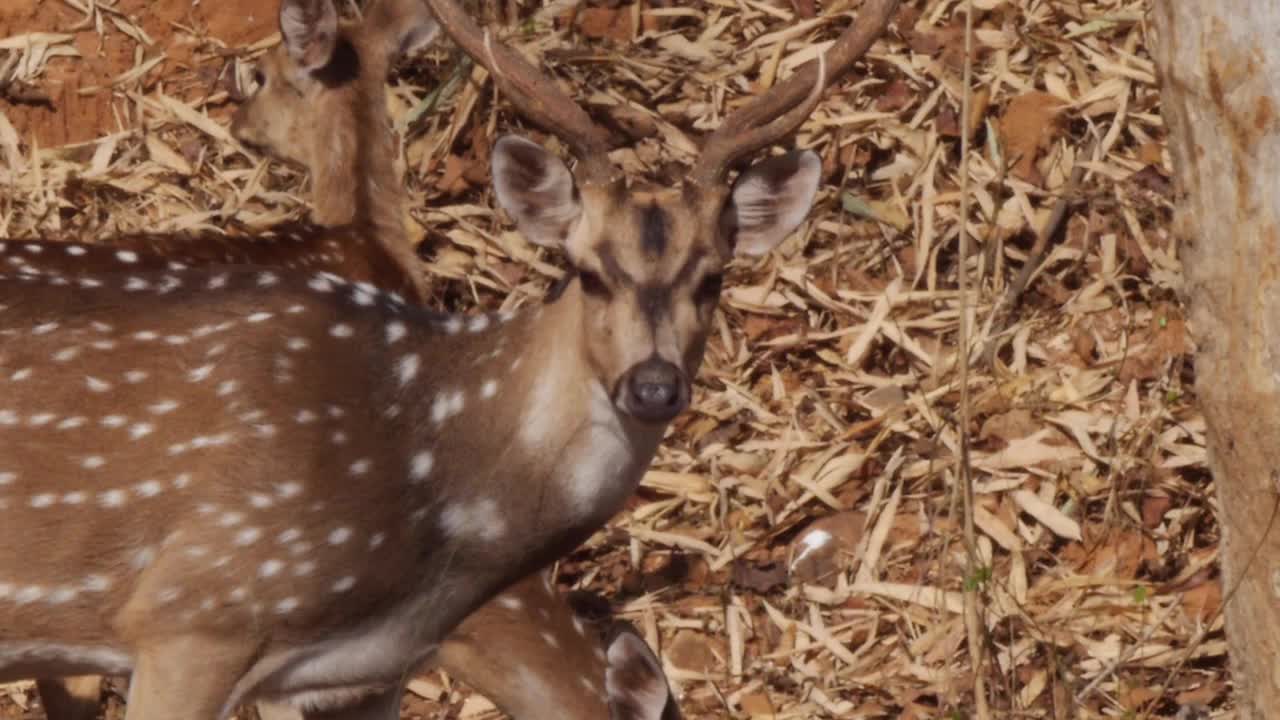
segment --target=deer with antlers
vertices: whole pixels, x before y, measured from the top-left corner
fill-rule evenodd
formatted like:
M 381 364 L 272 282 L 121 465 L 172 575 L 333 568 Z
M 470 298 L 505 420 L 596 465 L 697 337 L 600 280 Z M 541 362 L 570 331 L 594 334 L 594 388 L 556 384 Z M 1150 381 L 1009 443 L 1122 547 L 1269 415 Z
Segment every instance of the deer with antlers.
M 266 55 L 255 67 L 256 88 L 234 115 L 231 128 L 237 139 L 310 169 L 314 227 L 278 232 L 271 237 L 207 235 L 129 235 L 104 238 L 98 245 L 64 244 L 46 253 L 44 244 L 0 241 L 0 266 L 31 274 L 56 274 L 68 279 L 97 275 L 121 266 L 121 252 L 135 270 L 205 265 L 216 262 L 323 270 L 419 300 L 424 298 L 402 226 L 402 197 L 394 167 L 394 149 L 385 112 L 385 78 L 389 65 L 431 43 L 439 29 L 420 0 L 381 0 L 370 5 L 363 23 L 340 25 L 331 1 L 309 6 L 286 0 L 279 12 L 283 43 Z M 609 705 L 643 704 L 646 712 L 679 717 L 657 659 L 643 642 L 626 633 L 614 633 L 607 646 L 575 616 L 542 572 L 508 587 L 503 595 L 472 613 L 442 644 L 436 664 L 485 695 L 516 719 L 540 717 L 550 702 L 561 718 L 595 720 L 609 716 Z M 101 680 L 98 676 L 39 679 L 39 691 L 50 720 L 89 720 L 97 715 Z M 263 705 L 259 712 L 267 720 L 297 717 L 290 707 Z M 334 41 L 318 49 L 304 38 L 327 36 Z M 627 682 L 605 683 L 611 673 Z
M 630 187 L 608 164 L 603 135 L 583 112 L 513 52 L 487 39 L 454 3 L 429 3 L 447 33 L 489 68 L 500 88 L 531 118 L 563 134 L 579 159 L 577 176 L 540 146 L 510 136 L 497 142 L 493 160 L 496 195 L 528 240 L 564 249 L 573 277 L 553 303 L 519 314 L 442 316 L 333 275 L 218 266 L 131 273 L 132 255 L 97 276 L 14 274 L 0 281 L 0 463 L 0 572 L 0 678 L 87 672 L 134 672 L 128 713 L 135 718 L 224 717 L 239 703 L 256 698 L 288 699 L 318 713 L 339 710 L 348 717 L 394 717 L 404 673 L 426 660 L 465 616 L 504 587 L 574 546 L 617 511 L 647 466 L 668 422 L 686 406 L 719 289 L 721 270 L 733 252 L 764 253 L 802 222 L 818 186 L 819 162 L 811 152 L 776 156 L 743 171 L 731 187 L 722 185 L 732 162 L 789 135 L 813 111 L 827 78 L 841 74 L 885 27 L 896 2 L 869 3 L 827 54 L 724 122 L 686 182 L 672 192 Z M 23 561 L 35 546 L 44 549 L 39 565 Z

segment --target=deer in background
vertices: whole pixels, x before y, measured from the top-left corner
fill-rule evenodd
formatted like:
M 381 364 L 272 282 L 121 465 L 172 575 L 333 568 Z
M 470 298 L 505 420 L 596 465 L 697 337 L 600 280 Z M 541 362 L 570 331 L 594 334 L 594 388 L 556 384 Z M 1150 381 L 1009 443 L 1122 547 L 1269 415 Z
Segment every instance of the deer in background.
M 394 169 L 394 147 L 386 114 L 385 79 L 389 65 L 431 43 L 439 30 L 419 0 L 382 0 L 371 4 L 362 25 L 340 26 L 332 3 L 282 3 L 280 17 L 283 43 L 263 57 L 255 69 L 256 90 L 233 116 L 232 134 L 269 154 L 310 167 L 315 221 L 328 227 L 327 231 L 274 237 L 130 235 L 104 239 L 100 245 L 65 244 L 49 252 L 32 252 L 43 245 L 0 241 L 0 264 L 25 272 L 83 277 L 121 266 L 123 256 L 132 269 L 183 267 L 218 262 L 324 270 L 387 290 L 409 290 L 410 298 L 425 299 L 425 294 L 414 291 L 416 273 L 401 222 L 403 196 Z M 550 703 L 561 717 L 576 720 L 609 718 L 609 704 L 640 703 L 644 712 L 679 717 L 659 664 L 646 645 L 634 645 L 634 638 L 617 634 L 606 652 L 597 636 L 578 620 L 541 572 L 512 585 L 502 597 L 473 612 L 443 644 L 435 663 L 519 720 L 540 717 Z M 89 720 L 97 715 L 100 690 L 99 676 L 38 680 L 39 691 L 50 720 Z M 269 720 L 297 717 L 292 708 L 264 705 L 259 712 Z M 628 679 L 628 683 L 606 683 L 611 672 Z M 323 36 L 333 41 L 318 45 L 308 39 Z
M 729 117 L 711 138 L 688 180 L 672 192 L 629 186 L 608 163 L 602 130 L 517 54 L 486 39 L 454 3 L 431 3 L 445 31 L 483 64 L 524 113 L 564 135 L 579 159 L 578 177 L 542 147 L 514 137 L 498 141 L 493 154 L 495 193 L 529 240 L 564 249 L 575 275 L 555 302 L 517 315 L 440 316 L 336 276 L 238 267 L 206 267 L 133 274 L 129 255 L 96 276 L 12 275 L 0 282 L 0 405 L 0 512 L 8 515 L 0 526 L 0 678 L 83 672 L 133 672 L 129 718 L 226 717 L 239 703 L 261 697 L 289 700 L 319 713 L 341 708 L 352 717 L 394 717 L 403 680 L 472 609 L 572 547 L 619 510 L 647 467 L 669 421 L 687 406 L 725 265 L 733 252 L 765 253 L 803 221 L 818 186 L 819 162 L 811 151 L 772 157 L 742 172 L 731 187 L 723 186 L 730 163 L 789 135 L 813 111 L 829 74 L 840 76 L 886 26 L 896 1 L 869 3 L 823 58 Z
M 387 111 L 386 77 L 394 63 L 432 44 L 439 29 L 420 0 L 376 0 L 369 5 L 363 24 L 340 23 L 333 1 L 283 1 L 278 15 L 283 42 L 260 58 L 254 73 L 257 87 L 232 117 L 231 132 L 239 141 L 310 170 L 312 223 L 283 226 L 267 236 L 200 234 L 122 234 L 99 241 L 115 248 L 145 255 L 140 266 L 151 266 L 154 259 L 169 258 L 185 263 L 263 264 L 334 272 L 352 280 L 371 282 L 420 303 L 428 300 L 428 291 L 404 224 L 405 194 L 395 166 L 395 137 Z M 92 264 L 81 263 L 65 268 L 69 273 Z M 23 255 L 11 255 L 13 264 L 24 264 Z

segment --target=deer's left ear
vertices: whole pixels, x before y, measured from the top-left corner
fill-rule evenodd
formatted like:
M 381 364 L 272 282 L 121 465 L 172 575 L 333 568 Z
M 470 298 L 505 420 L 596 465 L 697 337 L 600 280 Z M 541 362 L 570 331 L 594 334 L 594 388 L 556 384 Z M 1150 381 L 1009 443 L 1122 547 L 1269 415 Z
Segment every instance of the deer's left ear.
M 811 207 L 820 181 L 821 163 L 816 153 L 805 150 L 772 157 L 756 164 L 741 174 L 735 183 L 721 216 L 721 231 L 734 251 L 757 256 L 768 252 L 790 234 L 804 220 Z
M 611 720 L 679 720 L 680 714 L 674 703 L 660 662 L 648 645 L 630 626 L 619 622 L 610 630 L 607 649 L 606 690 L 609 701 Z

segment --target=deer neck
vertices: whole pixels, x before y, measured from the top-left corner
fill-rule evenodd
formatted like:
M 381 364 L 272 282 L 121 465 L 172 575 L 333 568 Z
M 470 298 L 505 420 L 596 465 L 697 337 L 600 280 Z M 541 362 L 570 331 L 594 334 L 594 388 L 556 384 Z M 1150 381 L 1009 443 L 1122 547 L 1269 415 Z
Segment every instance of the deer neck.
M 410 427 L 424 429 L 429 436 L 415 442 L 430 445 L 436 467 L 453 468 L 442 481 L 454 486 L 446 489 L 443 514 L 449 516 L 449 497 L 467 498 L 460 513 L 475 524 L 488 525 L 487 537 L 509 548 L 546 547 L 545 557 L 525 558 L 520 564 L 528 570 L 573 548 L 619 511 L 649 464 L 666 427 L 638 422 L 615 409 L 607 384 L 586 362 L 582 296 L 575 285 L 556 301 L 526 311 L 504 323 L 502 315 L 452 319 L 464 325 L 455 336 L 462 348 L 450 348 L 449 355 L 462 361 L 440 372 L 439 392 L 422 399 L 409 417 Z M 438 337 L 423 340 L 423 355 L 443 346 Z M 424 492 L 439 492 L 439 485 Z
M 409 279 L 420 300 L 425 296 L 425 287 L 418 277 L 416 259 L 404 221 L 405 194 L 395 166 L 395 138 L 385 114 L 386 94 L 380 81 L 375 88 L 361 88 L 346 99 L 353 111 L 333 113 L 334 122 L 326 132 L 317 133 L 310 168 L 312 183 L 312 216 L 318 224 L 329 227 L 354 228 L 361 239 L 372 244 Z

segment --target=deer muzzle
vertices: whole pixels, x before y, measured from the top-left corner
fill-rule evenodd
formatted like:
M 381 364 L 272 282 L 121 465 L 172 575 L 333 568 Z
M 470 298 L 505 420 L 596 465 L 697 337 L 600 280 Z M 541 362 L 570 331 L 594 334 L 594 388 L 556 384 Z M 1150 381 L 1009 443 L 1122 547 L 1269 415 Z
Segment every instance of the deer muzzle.
M 653 423 L 664 423 L 670 421 L 688 406 L 691 392 L 688 381 L 683 372 L 675 365 L 658 357 L 651 357 L 629 368 L 622 379 L 621 409 L 640 420 Z

